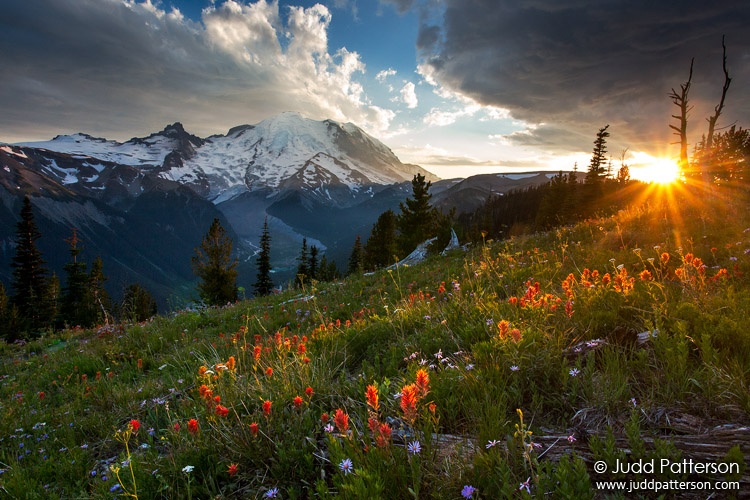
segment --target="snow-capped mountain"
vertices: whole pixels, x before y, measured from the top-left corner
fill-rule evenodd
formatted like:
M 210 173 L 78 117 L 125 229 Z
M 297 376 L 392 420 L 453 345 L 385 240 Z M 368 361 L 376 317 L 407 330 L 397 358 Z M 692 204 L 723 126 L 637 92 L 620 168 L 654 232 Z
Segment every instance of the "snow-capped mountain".
M 195 280 L 190 267 L 190 257 L 215 217 L 220 219 L 231 236 L 240 262 L 240 284 L 249 290 L 254 280 L 254 256 L 264 219 L 268 218 L 272 240 L 272 260 L 280 286 L 292 275 L 303 236 L 329 258 L 344 267 L 357 234 L 366 238 L 377 217 L 386 209 L 395 209 L 411 192 L 410 181 L 417 172 L 434 181 L 436 177 L 416 166 L 402 163 L 389 148 L 354 125 L 307 119 L 296 113 L 284 113 L 255 124 L 231 128 L 227 134 L 200 138 L 189 133 L 178 122 L 146 137 L 119 142 L 84 134 L 60 135 L 48 141 L 0 145 L 0 280 L 10 283 L 10 261 L 14 252 L 14 229 L 24 194 L 31 196 L 42 235 L 41 247 L 52 268 L 60 275 L 69 256 L 64 241 L 75 226 L 89 260 L 101 255 L 114 293 L 132 281 L 146 285 L 162 303 L 180 303 L 174 296 L 184 296 Z
M 80 134 L 58 136 L 50 141 L 18 144 L 20 146 L 66 154 L 79 162 L 81 169 L 50 162 L 45 172 L 57 176 L 64 185 L 79 182 L 91 185 L 91 189 L 102 189 L 96 181 L 104 170 L 118 166 L 136 167 L 142 175 L 149 173 L 190 187 L 200 195 L 218 204 L 247 191 L 269 191 L 273 195 L 299 190 L 327 205 L 346 206 L 359 201 L 363 195 L 370 196 L 387 185 L 408 181 L 418 172 L 430 178 L 436 178 L 417 166 L 403 164 L 384 144 L 368 135 L 353 124 L 341 124 L 331 120 L 317 121 L 289 112 L 272 117 L 257 124 L 234 127 L 225 135 L 217 135 L 202 139 L 187 133 L 179 122 L 145 138 L 135 138 L 122 143 Z

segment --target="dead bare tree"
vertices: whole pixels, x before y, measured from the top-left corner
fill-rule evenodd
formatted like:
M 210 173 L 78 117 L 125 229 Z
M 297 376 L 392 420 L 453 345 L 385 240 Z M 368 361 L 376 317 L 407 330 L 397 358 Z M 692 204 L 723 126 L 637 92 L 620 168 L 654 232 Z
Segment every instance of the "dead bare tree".
M 705 144 L 705 148 L 710 152 L 713 145 L 713 137 L 716 124 L 723 109 L 726 97 L 731 81 L 727 67 L 727 59 L 725 37 L 722 37 L 723 57 L 723 61 L 724 83 L 721 98 L 719 104 L 715 107 L 715 111 L 714 115 L 707 119 L 709 126 Z
M 676 143 L 680 143 L 680 157 L 679 164 L 681 172 L 687 172 L 688 166 L 687 137 L 687 116 L 692 107 L 688 105 L 688 96 L 692 78 L 694 61 L 694 57 L 691 61 L 689 76 L 688 81 L 681 85 L 679 94 L 673 87 L 669 95 L 673 102 L 679 109 L 679 114 L 671 116 L 679 121 L 679 126 L 670 124 L 669 127 L 675 131 L 674 134 L 679 136 L 680 140 Z

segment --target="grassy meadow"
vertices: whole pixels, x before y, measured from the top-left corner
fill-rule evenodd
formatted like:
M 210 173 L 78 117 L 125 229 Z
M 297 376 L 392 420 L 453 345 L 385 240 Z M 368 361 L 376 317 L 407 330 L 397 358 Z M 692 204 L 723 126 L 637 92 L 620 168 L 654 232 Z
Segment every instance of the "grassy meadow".
M 657 188 L 630 210 L 537 234 L 481 244 L 418 264 L 242 302 L 227 308 L 178 312 L 140 324 L 115 325 L 45 335 L 25 344 L 0 345 L 0 496 L 10 498 L 526 498 L 638 498 L 632 494 L 597 492 L 595 481 L 627 476 L 594 473 L 592 460 L 635 460 L 689 458 L 674 442 L 676 435 L 750 424 L 750 216 L 746 194 L 719 187 L 708 193 L 683 187 Z M 720 458 L 744 465 L 743 449 L 728 447 Z M 669 472 L 662 480 L 696 479 L 692 474 Z M 708 474 L 698 479 L 725 480 L 733 478 Z M 661 492 L 675 498 L 685 492 Z

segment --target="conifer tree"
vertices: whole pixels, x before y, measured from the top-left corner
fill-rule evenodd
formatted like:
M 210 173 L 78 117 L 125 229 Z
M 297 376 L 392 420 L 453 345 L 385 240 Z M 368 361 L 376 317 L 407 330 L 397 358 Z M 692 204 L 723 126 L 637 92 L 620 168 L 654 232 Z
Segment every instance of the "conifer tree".
M 99 255 L 92 264 L 88 279 L 89 287 L 88 293 L 89 299 L 89 319 L 92 324 L 104 322 L 109 324 L 109 318 L 112 305 L 111 299 L 104 287 L 104 283 L 107 279 L 103 271 L 103 261 Z
M 232 241 L 226 233 L 219 220 L 215 218 L 208 232 L 204 237 L 200 246 L 194 250 L 196 254 L 192 259 L 193 271 L 201 280 L 197 286 L 200 297 L 207 304 L 212 306 L 223 305 L 237 300 L 237 261 L 231 257 L 232 251 Z
M 347 274 L 361 273 L 363 269 L 363 249 L 361 241 L 361 237 L 357 235 L 351 252 L 348 264 Z
M 298 259 L 297 258 L 298 264 L 295 282 L 297 287 L 301 287 L 305 283 L 309 277 L 309 255 L 306 238 L 303 238 L 302 245 Z
M 120 317 L 131 321 L 138 322 L 145 321 L 157 314 L 157 304 L 152 295 L 139 284 L 132 284 L 127 286 L 124 292 L 123 300 L 120 306 Z
M 261 296 L 268 295 L 272 292 L 274 286 L 270 276 L 271 269 L 270 254 L 270 242 L 271 240 L 268 225 L 268 220 L 266 216 L 260 240 L 260 251 L 256 260 L 257 271 L 256 280 L 254 285 L 255 295 Z
M 335 262 L 331 261 L 329 262 L 325 254 L 321 257 L 319 275 L 319 280 L 329 282 L 327 281 L 332 281 L 338 277 L 338 270 Z
M 63 323 L 68 326 L 77 326 L 86 327 L 90 326 L 90 303 L 86 300 L 90 297 L 88 293 L 88 284 L 89 278 L 86 264 L 79 257 L 82 250 L 77 234 L 77 229 L 73 228 L 71 237 L 66 240 L 70 247 L 71 261 L 65 264 L 66 281 L 62 291 L 60 317 Z
M 364 247 L 364 267 L 369 270 L 381 268 L 392 264 L 396 259 L 398 254 L 397 243 L 397 216 L 392 210 L 388 210 L 380 215 L 373 227 L 370 235 Z
M 312 280 L 318 279 L 319 270 L 318 255 L 319 251 L 316 245 L 312 245 L 310 248 L 310 252 L 308 264 L 308 268 L 309 278 Z
M 426 181 L 422 174 L 416 174 L 412 181 L 412 198 L 407 198 L 400 206 L 401 213 L 398 217 L 399 241 L 398 247 L 402 255 L 408 255 L 420 244 L 434 235 L 436 218 L 436 212 L 430 205 L 431 195 L 429 191 L 432 182 Z
M 11 304 L 16 307 L 25 329 L 38 329 L 48 326 L 52 321 L 48 294 L 47 273 L 42 255 L 35 243 L 42 236 L 35 223 L 30 197 L 25 196 L 20 214 L 20 220 L 17 224 L 16 241 L 16 253 L 12 260 L 12 281 L 11 285 L 13 292 Z

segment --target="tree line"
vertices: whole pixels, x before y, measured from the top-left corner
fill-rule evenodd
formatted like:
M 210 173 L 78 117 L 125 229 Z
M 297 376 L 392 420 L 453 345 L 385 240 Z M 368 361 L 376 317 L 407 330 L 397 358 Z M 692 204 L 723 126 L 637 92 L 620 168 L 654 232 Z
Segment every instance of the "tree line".
M 78 327 L 86 328 L 111 322 L 116 318 L 138 321 L 142 321 L 157 314 L 157 305 L 152 295 L 140 285 L 135 283 L 125 287 L 122 301 L 114 303 L 103 286 L 107 280 L 102 259 L 98 257 L 89 266 L 81 257 L 82 247 L 77 230 L 73 227 L 71 236 L 66 241 L 69 247 L 70 259 L 64 266 L 64 280 L 63 285 L 56 273 L 50 273 L 36 241 L 42 236 L 35 222 L 31 200 L 27 195 L 23 201 L 19 220 L 16 226 L 16 251 L 11 263 L 12 277 L 9 291 L 0 281 L 0 338 L 10 341 L 29 337 L 45 330 Z

